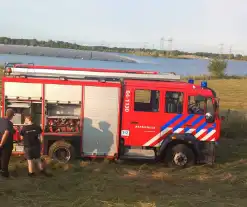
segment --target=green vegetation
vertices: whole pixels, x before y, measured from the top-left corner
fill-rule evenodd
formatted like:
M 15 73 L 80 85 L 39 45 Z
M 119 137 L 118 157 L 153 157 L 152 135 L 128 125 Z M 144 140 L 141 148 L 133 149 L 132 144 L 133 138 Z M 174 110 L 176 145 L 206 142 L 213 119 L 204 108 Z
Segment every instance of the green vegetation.
M 127 53 L 144 56 L 162 57 L 175 58 L 187 59 L 202 58 L 215 58 L 219 57 L 219 54 L 213 53 L 200 52 L 192 53 L 181 51 L 176 50 L 172 51 L 158 50 L 154 49 L 136 48 L 114 47 L 98 46 L 85 46 L 74 43 L 72 43 L 61 41 L 55 41 L 51 40 L 47 41 L 43 41 L 34 39 L 17 39 L 5 37 L 0 37 L 0 44 L 19 45 L 34 46 L 38 46 L 56 48 L 63 48 L 80 50 L 101 51 L 108 52 Z M 224 59 L 240 60 L 247 61 L 247 56 L 243 56 L 240 54 L 235 55 L 233 54 L 223 54 L 220 56 Z
M 135 161 L 126 161 L 120 164 L 113 163 L 106 160 L 102 161 L 82 161 L 78 160 L 70 164 L 60 164 L 46 158 L 47 167 L 54 176 L 53 178 L 46 178 L 39 176 L 32 178 L 27 177 L 26 163 L 17 158 L 12 158 L 10 169 L 14 177 L 8 180 L 0 180 L 0 203 L 4 206 L 14 207 L 17 206 L 42 206 L 51 207 L 55 206 L 64 207 L 90 206 L 109 207 L 157 207 L 161 206 L 182 207 L 201 206 L 220 207 L 233 207 L 231 206 L 245 207 L 247 202 L 246 194 L 247 140 L 244 139 L 247 127 L 247 123 L 243 116 L 227 110 L 226 114 L 227 118 L 223 125 L 222 137 L 216 152 L 216 159 L 217 163 L 213 167 L 205 166 L 197 166 L 182 170 L 177 170 L 165 168 L 162 163 L 155 163 Z
M 246 137 L 247 131 L 247 111 L 241 111 L 221 110 L 221 115 L 225 116 L 226 117 L 224 121 L 223 120 L 221 128 L 222 132 L 222 134 L 221 132 L 222 137 L 232 138 L 239 137 Z
M 246 194 L 247 160 L 247 155 L 246 151 L 247 143 L 246 139 L 238 137 L 233 138 L 221 138 L 220 144 L 217 149 L 217 163 L 213 168 L 205 166 L 196 166 L 188 169 L 178 170 L 164 168 L 162 164 L 155 164 L 143 162 L 126 162 L 119 164 L 104 162 L 94 162 L 77 161 L 71 164 L 64 165 L 52 162 L 47 160 L 49 169 L 54 174 L 54 178 L 44 178 L 40 176 L 36 178 L 28 178 L 26 174 L 26 164 L 20 163 L 20 159 L 12 159 L 11 168 L 18 177 L 7 180 L 0 180 L 0 201 L 2 205 L 11 207 L 20 206 L 72 207 L 83 206 L 88 207 L 92 206 L 97 207 L 158 207 L 162 206 L 181 207 L 201 206 L 220 207 L 233 207 L 231 206 L 245 207 L 247 202 Z
M 208 69 L 212 76 L 217 77 L 224 77 L 225 75 L 225 71 L 227 66 L 227 62 L 225 60 L 221 59 L 216 59 L 216 58 L 211 60 L 208 66 Z

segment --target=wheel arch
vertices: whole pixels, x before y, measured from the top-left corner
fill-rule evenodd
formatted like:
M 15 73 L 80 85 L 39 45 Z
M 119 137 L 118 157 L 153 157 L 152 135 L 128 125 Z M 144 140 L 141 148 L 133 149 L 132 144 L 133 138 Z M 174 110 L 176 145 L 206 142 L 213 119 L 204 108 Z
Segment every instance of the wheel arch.
M 67 136 L 59 135 L 61 136 L 45 134 L 44 137 L 43 149 L 43 153 L 44 155 L 48 155 L 50 147 L 56 142 L 67 142 L 71 144 L 75 149 L 76 157 L 81 157 L 81 136 L 79 135 L 71 136 Z
M 158 158 L 159 160 L 163 160 L 164 159 L 169 148 L 176 146 L 174 145 L 183 144 L 185 145 L 192 150 L 194 154 L 196 159 L 199 155 L 198 140 L 191 134 L 171 134 L 166 137 L 160 146 L 159 150 L 158 151 Z

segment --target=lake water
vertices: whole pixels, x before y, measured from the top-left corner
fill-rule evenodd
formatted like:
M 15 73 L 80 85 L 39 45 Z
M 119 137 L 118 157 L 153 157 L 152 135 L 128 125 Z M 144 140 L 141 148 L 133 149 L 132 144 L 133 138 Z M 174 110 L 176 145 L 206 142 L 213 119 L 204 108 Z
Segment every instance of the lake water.
M 66 66 L 77 67 L 94 68 L 123 69 L 150 70 L 154 70 L 162 72 L 174 72 L 181 75 L 197 75 L 208 74 L 207 65 L 208 67 L 209 60 L 205 60 L 197 59 L 193 60 L 189 59 L 177 59 L 159 58 L 149 57 L 137 56 L 126 54 L 121 54 L 119 55 L 130 57 L 138 61 L 138 63 L 111 62 L 109 61 L 85 60 L 78 59 L 58 58 L 38 56 L 12 55 L 4 55 L 0 54 L 0 65 L 6 62 L 14 62 L 33 63 L 39 65 L 49 65 Z M 247 62 L 241 61 L 228 61 L 228 66 L 226 72 L 230 75 L 247 75 Z

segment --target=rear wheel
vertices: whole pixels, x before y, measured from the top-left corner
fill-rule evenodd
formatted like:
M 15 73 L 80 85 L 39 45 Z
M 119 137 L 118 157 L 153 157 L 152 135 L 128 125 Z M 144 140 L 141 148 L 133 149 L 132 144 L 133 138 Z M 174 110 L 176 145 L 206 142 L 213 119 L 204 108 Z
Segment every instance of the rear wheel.
M 165 159 L 166 164 L 170 167 L 184 168 L 187 167 L 193 166 L 195 163 L 195 157 L 194 153 L 189 147 L 184 144 L 177 144 L 177 145 L 169 147 L 166 154 Z
M 75 150 L 73 146 L 69 143 L 65 141 L 58 141 L 54 143 L 53 143 L 49 149 L 49 157 L 51 157 L 51 159 L 64 163 L 66 163 L 70 161 L 75 159 Z

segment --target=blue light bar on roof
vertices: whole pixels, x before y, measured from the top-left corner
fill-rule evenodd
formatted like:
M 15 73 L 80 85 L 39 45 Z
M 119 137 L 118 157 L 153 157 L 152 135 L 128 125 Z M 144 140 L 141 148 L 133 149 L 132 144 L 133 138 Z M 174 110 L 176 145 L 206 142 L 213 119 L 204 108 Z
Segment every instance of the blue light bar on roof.
M 207 88 L 207 81 L 201 81 L 201 87 L 203 88 Z
M 189 82 L 187 83 L 194 84 L 194 80 L 193 79 L 189 79 L 188 81 Z

